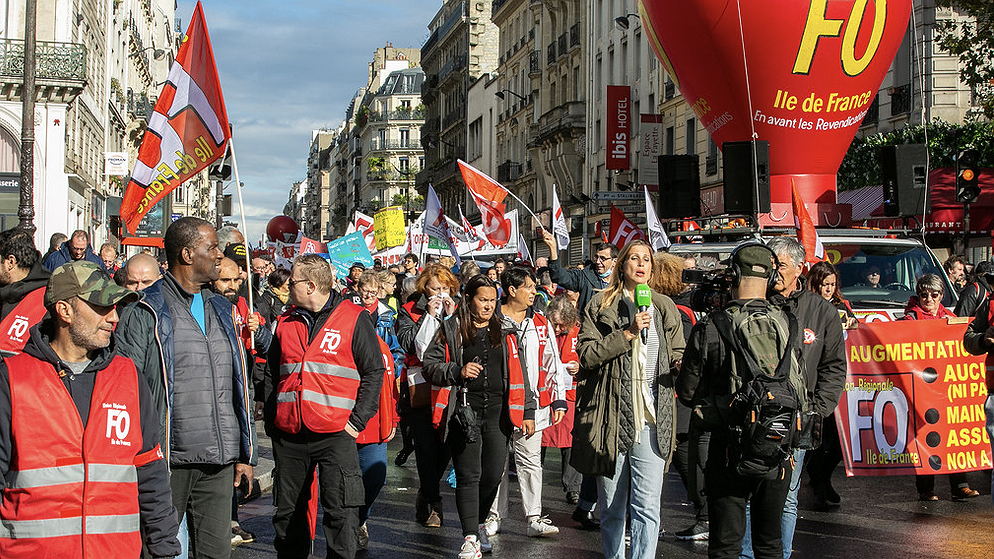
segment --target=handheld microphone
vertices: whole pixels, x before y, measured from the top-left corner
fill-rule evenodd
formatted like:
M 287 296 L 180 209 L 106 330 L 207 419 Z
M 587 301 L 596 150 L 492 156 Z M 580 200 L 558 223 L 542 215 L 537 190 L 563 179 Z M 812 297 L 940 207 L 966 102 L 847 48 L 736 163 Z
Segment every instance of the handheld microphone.
M 640 284 L 636 286 L 635 295 L 635 300 L 639 312 L 643 312 L 647 310 L 651 304 L 651 289 L 645 284 Z M 648 328 L 643 328 L 640 333 L 642 343 L 645 344 L 647 342 Z

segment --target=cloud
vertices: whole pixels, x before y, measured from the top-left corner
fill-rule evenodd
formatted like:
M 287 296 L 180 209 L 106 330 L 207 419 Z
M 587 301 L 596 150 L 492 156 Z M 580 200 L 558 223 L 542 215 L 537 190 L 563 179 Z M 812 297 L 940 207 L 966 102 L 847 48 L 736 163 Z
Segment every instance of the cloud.
M 304 179 L 312 129 L 334 127 L 343 121 L 346 108 L 357 90 L 364 85 L 374 50 L 390 42 L 397 47 L 419 47 L 428 37 L 427 27 L 441 3 L 422 0 L 378 0 L 374 2 L 353 0 L 316 0 L 274 3 L 270 0 L 205 0 L 203 6 L 222 85 L 228 116 L 232 123 L 240 178 L 245 184 L 244 197 L 249 238 L 259 239 L 269 218 L 281 214 L 292 183 Z M 186 29 L 196 3 L 190 0 L 179 0 L 176 15 Z

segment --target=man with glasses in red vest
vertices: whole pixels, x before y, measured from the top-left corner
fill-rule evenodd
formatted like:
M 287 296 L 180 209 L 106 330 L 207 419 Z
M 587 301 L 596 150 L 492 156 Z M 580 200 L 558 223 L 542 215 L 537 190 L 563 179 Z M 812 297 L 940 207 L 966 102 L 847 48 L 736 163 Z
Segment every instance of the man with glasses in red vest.
M 144 543 L 151 557 L 172 557 L 180 553 L 176 513 L 172 504 L 165 461 L 159 445 L 158 413 L 145 381 L 140 378 L 133 362 L 117 353 L 111 341 L 119 303 L 138 299 L 138 293 L 115 286 L 103 269 L 88 261 L 74 261 L 56 269 L 48 283 L 43 306 L 51 315 L 33 328 L 23 351 L 0 362 L 0 557 L 7 559 L 111 557 L 140 557 Z
M 308 254 L 297 258 L 292 267 L 289 286 L 291 308 L 277 320 L 276 342 L 269 347 L 269 370 L 265 381 L 266 403 L 264 416 L 272 441 L 278 476 L 275 492 L 277 510 L 273 519 L 275 534 L 274 544 L 279 558 L 306 558 L 310 550 L 310 536 L 305 503 L 309 498 L 316 468 L 324 510 L 323 525 L 328 558 L 355 558 L 359 525 L 359 508 L 365 504 L 365 490 L 359 463 L 356 439 L 377 411 L 385 368 L 372 317 L 363 308 L 331 292 L 334 276 L 329 263 L 319 256 Z

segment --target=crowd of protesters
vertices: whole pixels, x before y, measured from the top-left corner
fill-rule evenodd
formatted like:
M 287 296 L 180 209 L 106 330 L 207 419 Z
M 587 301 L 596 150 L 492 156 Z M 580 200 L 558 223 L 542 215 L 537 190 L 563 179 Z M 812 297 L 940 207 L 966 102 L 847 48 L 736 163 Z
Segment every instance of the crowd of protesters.
M 95 253 L 84 231 L 54 236 L 46 256 L 37 251 L 30 235 L 15 228 L 0 235 L 0 557 L 43 557 L 48 546 L 60 546 L 67 557 L 102 554 L 114 557 L 228 557 L 232 546 L 256 539 L 238 524 L 239 493 L 250 490 L 258 457 L 257 420 L 272 441 L 276 465 L 273 519 L 277 557 L 306 558 L 310 549 L 314 508 L 321 505 L 328 557 L 353 557 L 376 537 L 367 526 L 389 466 L 386 444 L 399 434 L 396 468 L 415 456 L 418 484 L 410 516 L 429 531 L 445 526 L 440 486 L 451 463 L 455 478 L 455 506 L 463 541 L 451 554 L 467 559 L 492 551 L 507 516 L 521 513 L 528 537 L 556 537 L 562 529 L 543 514 L 543 501 L 561 497 L 574 506 L 572 529 L 599 530 L 605 557 L 654 557 L 661 526 L 663 475 L 672 460 L 695 509 L 694 524 L 674 534 L 680 540 L 710 540 L 709 557 L 790 557 L 802 465 L 807 465 L 817 504 L 831 508 L 842 501 L 831 482 L 842 455 L 834 415 L 846 373 L 843 330 L 857 327 L 858 319 L 840 291 L 838 270 L 826 261 L 805 269 L 805 248 L 788 236 L 736 252 L 730 262 L 744 273 L 732 295 L 785 306 L 811 338 L 799 350 L 812 411 L 824 419 L 824 445 L 813 451 L 797 450 L 785 464 L 783 479 L 758 482 L 741 479 L 725 462 L 727 436 L 702 427 L 691 414 L 733 357 L 720 349 L 709 318 L 690 308 L 690 289 L 680 274 L 696 263 L 635 240 L 622 247 L 597 244 L 585 266 L 563 267 L 553 234 L 544 232 L 549 256 L 538 263 L 501 259 L 485 264 L 442 257 L 428 263 L 409 253 L 395 266 L 353 264 L 344 279 L 319 255 L 300 255 L 287 270 L 265 256 L 247 254 L 242 234 L 232 226 L 217 230 L 199 218 L 181 218 L 166 230 L 162 260 L 145 251 L 126 259 L 108 242 Z M 961 293 L 954 313 L 942 306 L 945 281 L 932 273 L 919 278 L 905 320 L 981 315 L 966 336 L 969 351 L 985 354 L 994 344 L 987 318 L 994 266 L 985 261 L 972 269 L 955 255 L 943 265 L 949 281 Z M 961 475 L 949 477 L 953 501 L 978 496 Z M 933 476 L 917 476 L 919 500 L 937 500 Z M 524 510 L 508 512 L 508 490 L 515 480 Z M 549 450 L 559 452 L 562 468 L 553 474 L 544 467 Z M 544 477 L 557 479 L 563 495 L 543 495 Z M 880 281 L 879 270 L 866 269 L 866 286 Z M 637 290 L 650 286 L 650 298 L 638 303 Z

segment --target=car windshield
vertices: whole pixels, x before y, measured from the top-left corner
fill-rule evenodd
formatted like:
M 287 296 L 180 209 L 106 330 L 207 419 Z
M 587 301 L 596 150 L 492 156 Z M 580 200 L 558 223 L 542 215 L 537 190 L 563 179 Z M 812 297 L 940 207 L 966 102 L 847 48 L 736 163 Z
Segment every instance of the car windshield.
M 946 287 L 943 296 L 943 306 L 953 307 L 955 303 L 950 284 L 940 267 L 923 246 L 911 244 L 875 244 L 868 242 L 857 244 L 842 244 L 825 241 L 826 258 L 835 265 L 839 273 L 839 285 L 843 296 L 855 309 L 886 306 L 903 308 L 915 293 L 915 282 L 923 275 L 930 273 L 938 275 Z

